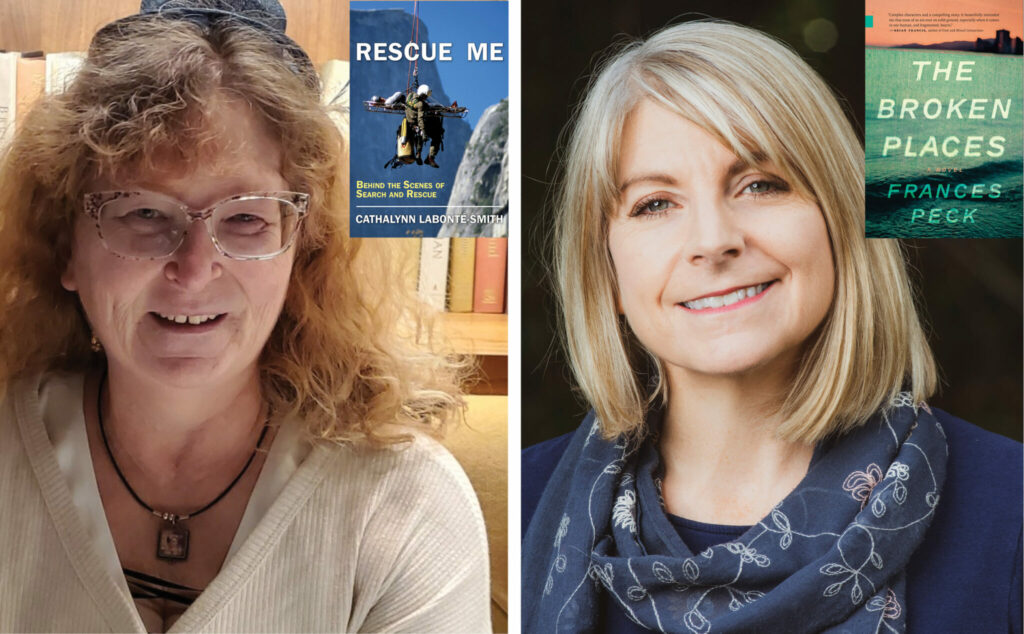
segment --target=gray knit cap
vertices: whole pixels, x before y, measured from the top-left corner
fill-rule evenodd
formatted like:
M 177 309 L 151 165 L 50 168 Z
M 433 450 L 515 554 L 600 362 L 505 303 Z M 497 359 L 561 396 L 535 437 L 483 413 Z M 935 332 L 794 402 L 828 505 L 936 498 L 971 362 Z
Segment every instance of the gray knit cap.
M 117 30 L 117 25 L 129 21 L 156 17 L 189 21 L 205 28 L 218 24 L 232 22 L 244 24 L 262 32 L 279 45 L 294 71 L 319 91 L 319 80 L 310 58 L 302 48 L 285 34 L 287 19 L 283 8 L 278 0 L 141 0 L 139 13 L 111 23 L 99 30 L 93 40 Z
M 139 14 L 161 14 L 169 16 L 176 14 L 204 14 L 212 16 L 220 15 L 239 19 L 252 25 L 284 34 L 287 23 L 286 16 L 283 8 L 277 0 L 142 0 Z

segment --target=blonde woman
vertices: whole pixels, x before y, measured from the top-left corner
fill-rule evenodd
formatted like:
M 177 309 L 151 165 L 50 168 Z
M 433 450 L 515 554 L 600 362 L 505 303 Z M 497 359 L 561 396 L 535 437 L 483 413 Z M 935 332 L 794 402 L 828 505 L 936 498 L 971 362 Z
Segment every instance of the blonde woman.
M 523 624 L 528 632 L 861 632 L 1020 631 L 1021 447 L 925 405 L 936 384 L 936 369 L 920 324 L 898 243 L 863 239 L 863 152 L 826 84 L 788 47 L 757 31 L 726 23 L 691 21 L 616 50 L 601 66 L 575 116 L 556 202 L 555 274 L 567 349 L 578 384 L 594 409 L 577 432 L 524 451 Z
M 146 0 L 140 13 L 109 25 L 96 34 L 81 72 L 65 92 L 48 97 L 27 115 L 0 167 L 0 507 L 0 631 L 490 631 L 486 539 L 477 500 L 456 461 L 429 436 L 460 410 L 459 366 L 400 337 L 411 310 L 393 276 L 373 271 L 348 238 L 343 142 L 320 102 L 318 79 L 306 54 L 284 34 L 284 14 L 274 0 Z

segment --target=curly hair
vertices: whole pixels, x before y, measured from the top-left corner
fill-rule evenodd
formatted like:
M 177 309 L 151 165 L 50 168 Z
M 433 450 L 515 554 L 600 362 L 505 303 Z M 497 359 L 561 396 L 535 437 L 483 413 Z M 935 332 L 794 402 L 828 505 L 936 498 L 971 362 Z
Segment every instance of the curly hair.
M 263 32 L 238 22 L 222 21 L 206 25 L 148 15 L 115 23 L 98 33 L 78 74 L 63 92 L 43 97 L 28 114 L 0 161 L 0 339 L 0 394 L 19 376 L 46 370 L 84 370 L 98 362 L 90 347 L 90 330 L 75 294 L 63 290 L 59 279 L 70 257 L 73 229 L 89 184 L 99 178 L 113 181 L 170 167 L 195 166 L 219 151 L 213 116 L 228 98 L 245 102 L 279 140 L 283 158 L 282 175 L 293 188 L 310 194 L 310 211 L 296 244 L 293 269 L 283 309 L 259 359 L 261 389 L 276 413 L 303 420 L 313 438 L 383 445 L 405 440 L 412 428 L 437 430 L 463 410 L 459 388 L 466 362 L 437 352 L 431 326 L 382 243 L 364 244 L 349 238 L 345 142 L 320 101 L 318 81 Z

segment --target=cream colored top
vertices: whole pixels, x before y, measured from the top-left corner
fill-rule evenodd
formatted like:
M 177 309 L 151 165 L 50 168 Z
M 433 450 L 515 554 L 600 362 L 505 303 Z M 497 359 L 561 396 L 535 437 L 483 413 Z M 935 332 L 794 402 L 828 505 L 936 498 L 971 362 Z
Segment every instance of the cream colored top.
M 318 443 L 310 449 L 293 430 L 274 444 L 221 572 L 169 631 L 362 631 L 489 632 L 487 540 L 479 508 L 469 482 L 453 458 L 436 442 L 421 436 L 404 449 L 362 450 Z M 101 507 L 85 439 L 81 376 L 52 375 L 13 387 L 0 411 L 0 631 L 117 631 L 146 632 L 126 587 Z

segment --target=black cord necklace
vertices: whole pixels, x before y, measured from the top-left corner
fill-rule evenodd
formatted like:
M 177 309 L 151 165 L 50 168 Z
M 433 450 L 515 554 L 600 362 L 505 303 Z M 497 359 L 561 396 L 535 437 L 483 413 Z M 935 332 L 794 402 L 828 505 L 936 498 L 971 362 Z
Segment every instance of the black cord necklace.
M 189 553 L 189 529 L 180 523 L 192 518 L 210 509 L 227 495 L 245 474 L 252 463 L 268 431 L 269 413 L 263 424 L 263 428 L 254 450 L 240 472 L 223 491 L 210 502 L 197 510 L 183 515 L 158 511 L 142 500 L 129 484 L 116 461 L 109 445 L 104 425 L 102 405 L 102 390 L 106 383 L 107 373 L 105 369 L 99 385 L 97 404 L 97 415 L 99 427 L 106 452 L 116 473 L 127 490 L 138 504 L 154 515 L 162 519 L 166 523 L 158 530 L 156 555 L 160 560 L 186 560 Z

